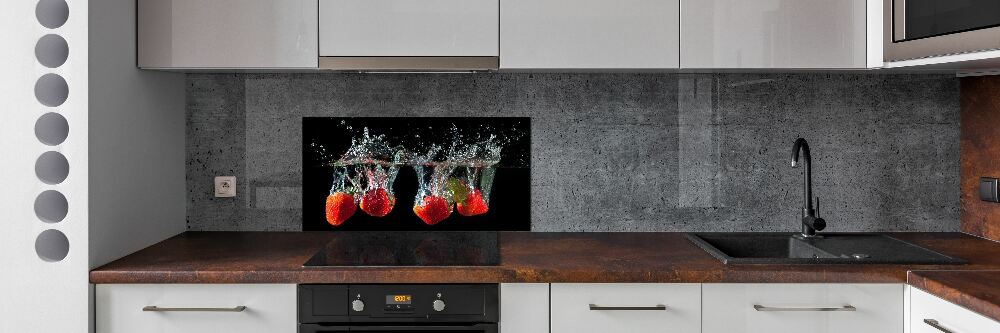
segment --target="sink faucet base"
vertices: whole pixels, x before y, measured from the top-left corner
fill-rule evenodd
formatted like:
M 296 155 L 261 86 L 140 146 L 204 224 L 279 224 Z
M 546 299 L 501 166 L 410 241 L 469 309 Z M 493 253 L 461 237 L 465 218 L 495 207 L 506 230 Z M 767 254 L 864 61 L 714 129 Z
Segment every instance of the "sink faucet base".
M 793 238 L 802 240 L 813 239 L 821 239 L 826 238 L 822 235 L 816 234 L 808 235 L 800 233 L 792 235 Z

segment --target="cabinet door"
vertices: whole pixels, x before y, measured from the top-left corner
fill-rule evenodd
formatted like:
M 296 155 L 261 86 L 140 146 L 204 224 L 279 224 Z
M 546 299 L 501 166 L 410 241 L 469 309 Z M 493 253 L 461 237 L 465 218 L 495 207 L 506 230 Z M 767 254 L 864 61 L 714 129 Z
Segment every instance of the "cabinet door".
M 499 56 L 499 0 L 320 0 L 320 56 L 327 56 L 475 56 Z
M 903 310 L 904 286 L 900 284 L 703 284 L 703 333 L 775 332 L 826 333 L 849 332 L 903 332 Z
M 866 0 L 681 0 L 681 68 L 866 68 Z
M 678 68 L 679 37 L 678 0 L 502 0 L 501 5 L 501 59 L 501 69 L 641 69 Z
M 138 0 L 138 66 L 144 68 L 316 68 L 318 62 L 317 41 L 318 25 L 316 0 Z
M 285 284 L 231 285 L 169 284 L 102 284 L 96 286 L 96 328 L 98 333 L 122 333 L 145 332 L 176 333 L 216 333 L 225 332 L 258 333 L 293 333 L 297 331 L 296 304 L 296 285 Z M 155 306 L 164 311 L 153 311 L 143 310 L 148 306 Z M 220 311 L 226 309 L 232 310 L 239 306 L 245 306 L 241 311 Z
M 649 332 L 700 333 L 701 303 L 701 288 L 699 284 L 551 284 L 551 333 L 571 333 L 592 332 L 596 333 L 617 332 L 644 333 Z
M 549 284 L 543 283 L 506 283 L 500 285 L 500 297 L 501 303 L 500 333 L 549 333 Z
M 910 323 L 911 333 L 941 333 L 944 329 L 955 333 L 1000 332 L 1000 322 L 995 321 L 937 297 L 921 290 L 910 287 Z

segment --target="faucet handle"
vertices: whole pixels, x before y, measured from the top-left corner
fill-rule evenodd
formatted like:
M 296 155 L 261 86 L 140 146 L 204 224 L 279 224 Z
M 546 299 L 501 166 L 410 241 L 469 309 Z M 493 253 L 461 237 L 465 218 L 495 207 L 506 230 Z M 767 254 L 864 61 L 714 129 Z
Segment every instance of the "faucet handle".
M 820 200 L 818 196 L 816 196 L 815 199 L 815 214 L 817 218 L 820 217 Z

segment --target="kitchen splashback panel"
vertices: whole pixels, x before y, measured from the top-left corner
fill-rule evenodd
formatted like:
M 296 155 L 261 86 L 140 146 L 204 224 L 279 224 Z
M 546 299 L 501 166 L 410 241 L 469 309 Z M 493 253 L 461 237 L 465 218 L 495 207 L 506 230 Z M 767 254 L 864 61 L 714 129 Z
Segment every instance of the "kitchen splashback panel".
M 829 223 L 828 231 L 957 231 L 959 227 L 959 79 L 943 75 L 800 74 L 487 74 L 190 74 L 187 78 L 187 154 L 188 226 L 189 230 L 273 231 L 302 231 L 302 117 L 531 117 L 531 230 L 536 231 L 796 231 L 801 203 L 801 170 L 789 168 L 790 146 L 796 137 L 808 138 L 813 150 L 814 193 L 822 199 L 821 214 Z M 237 176 L 237 198 L 213 198 L 213 176 Z
M 502 117 L 306 117 L 302 119 L 303 136 L 302 205 L 304 231 L 530 231 L 530 191 L 531 187 L 530 118 Z

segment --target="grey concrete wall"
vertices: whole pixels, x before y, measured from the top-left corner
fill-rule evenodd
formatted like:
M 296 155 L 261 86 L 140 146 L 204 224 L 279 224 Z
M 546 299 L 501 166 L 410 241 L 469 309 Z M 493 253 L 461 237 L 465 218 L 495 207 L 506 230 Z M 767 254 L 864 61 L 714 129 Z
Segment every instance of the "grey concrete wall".
M 193 230 L 301 230 L 301 117 L 311 116 L 532 116 L 532 229 L 540 231 L 797 231 L 802 198 L 801 170 L 790 168 L 791 143 L 799 136 L 809 139 L 813 150 L 815 193 L 822 199 L 821 215 L 829 221 L 829 231 L 956 231 L 959 227 L 959 81 L 952 76 L 844 74 L 196 74 L 187 76 L 187 147 L 188 229 Z M 219 175 L 237 175 L 237 198 L 213 198 L 212 178 Z

